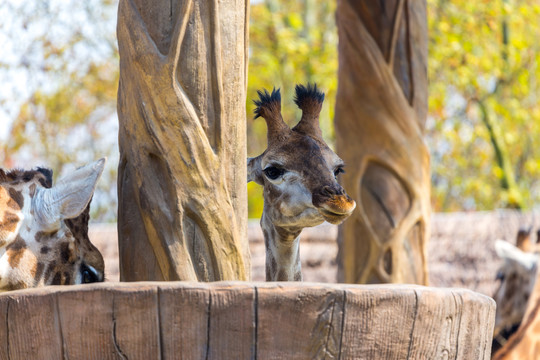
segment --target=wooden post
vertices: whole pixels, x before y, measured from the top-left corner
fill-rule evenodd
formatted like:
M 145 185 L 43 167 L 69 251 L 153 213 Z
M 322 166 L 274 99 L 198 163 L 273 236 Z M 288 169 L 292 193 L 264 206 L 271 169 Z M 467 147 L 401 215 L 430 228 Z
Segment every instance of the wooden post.
M 375 285 L 327 285 L 303 283 L 226 283 L 144 282 L 140 283 L 109 283 L 17 291 L 0 295 L 0 311 L 7 320 L 0 323 L 0 359 L 62 358 L 79 359 L 308 359 L 449 359 L 472 360 L 489 359 L 496 303 L 490 298 L 464 289 L 440 289 L 417 286 Z
M 339 38 L 339 78 L 336 102 L 336 119 L 337 153 L 345 160 L 347 167 L 343 179 L 344 187 L 357 203 L 357 211 L 340 227 L 338 239 L 340 245 L 338 278 L 339 282 L 366 283 L 408 283 L 427 284 L 426 242 L 429 236 L 430 194 L 429 154 L 423 138 L 427 109 L 427 28 L 425 0 L 360 1 L 338 0 L 337 19 Z
M 183 0 L 164 1 L 120 0 L 117 31 L 120 57 L 120 78 L 118 101 L 120 160 L 118 182 L 119 205 L 118 224 L 121 280 L 188 280 L 211 281 L 226 279 L 250 279 L 250 265 L 247 238 L 245 95 L 247 78 L 248 8 L 246 1 L 235 0 L 211 1 Z

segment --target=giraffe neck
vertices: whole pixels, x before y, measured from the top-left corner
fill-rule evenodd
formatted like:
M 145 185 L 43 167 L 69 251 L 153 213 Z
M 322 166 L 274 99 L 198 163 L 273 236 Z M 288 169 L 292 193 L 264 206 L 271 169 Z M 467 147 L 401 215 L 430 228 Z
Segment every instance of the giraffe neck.
M 266 281 L 302 281 L 301 264 L 299 250 L 299 236 L 302 229 L 291 229 L 275 226 L 267 215 L 264 212 L 261 221 L 261 226 L 264 235 L 266 251 Z

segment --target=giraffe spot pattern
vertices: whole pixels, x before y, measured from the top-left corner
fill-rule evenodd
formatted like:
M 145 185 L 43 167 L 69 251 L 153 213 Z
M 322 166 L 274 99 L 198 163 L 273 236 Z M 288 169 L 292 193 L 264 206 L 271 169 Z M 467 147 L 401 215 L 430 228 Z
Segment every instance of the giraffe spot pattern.
M 7 205 L 12 208 L 16 210 L 21 210 L 24 206 L 24 197 L 20 190 L 19 192 L 13 188 L 9 188 L 9 194 L 11 198 Z
M 75 261 L 75 257 L 69 243 L 65 242 L 61 244 L 60 249 L 61 259 L 63 263 L 74 263 Z
M 17 268 L 27 248 L 26 243 L 18 235 L 14 242 L 7 247 L 6 254 L 8 258 L 8 262 L 12 268 Z
M 54 285 L 61 285 L 62 283 L 61 275 L 58 271 L 54 276 L 51 284 Z
M 70 284 L 71 282 L 71 277 L 69 273 L 68 272 L 64 272 L 64 279 L 63 284 Z
M 56 263 L 55 261 L 51 261 L 47 267 L 45 271 L 45 275 L 44 276 L 45 282 L 46 282 L 51 278 L 52 274 L 56 267 Z
M 0 222 L 0 246 L 5 246 L 7 237 L 16 230 L 18 223 L 20 220 L 18 216 L 14 213 L 5 211 L 3 215 L 3 219 Z
M 50 241 L 55 238 L 53 237 L 56 235 L 57 231 L 56 231 L 49 233 L 43 231 L 39 231 L 35 234 L 35 238 L 36 242 L 41 243 L 45 243 Z
M 44 264 L 41 262 L 36 262 L 36 264 L 34 268 L 33 269 L 32 274 L 37 283 L 43 274 L 44 268 Z
M 1 290 L 10 291 L 29 288 L 28 287 L 28 286 L 25 282 L 21 281 L 17 281 L 19 282 L 12 282 L 8 283 L 5 287 L 1 288 L 3 289 Z
M 33 198 L 35 194 L 37 186 L 35 185 L 37 184 L 31 184 L 29 188 L 29 194 L 31 198 Z

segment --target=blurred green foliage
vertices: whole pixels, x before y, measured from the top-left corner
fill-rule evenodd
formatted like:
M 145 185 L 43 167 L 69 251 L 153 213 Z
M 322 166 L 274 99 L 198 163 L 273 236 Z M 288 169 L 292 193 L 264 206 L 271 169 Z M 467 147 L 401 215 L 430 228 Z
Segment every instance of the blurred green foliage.
M 536 146 L 540 138 L 540 35 L 540 6 L 538 2 L 523 0 L 463 1 L 428 0 L 429 56 L 429 122 L 426 136 L 432 155 L 432 202 L 434 211 L 483 210 L 505 207 L 530 209 L 540 202 L 540 147 Z

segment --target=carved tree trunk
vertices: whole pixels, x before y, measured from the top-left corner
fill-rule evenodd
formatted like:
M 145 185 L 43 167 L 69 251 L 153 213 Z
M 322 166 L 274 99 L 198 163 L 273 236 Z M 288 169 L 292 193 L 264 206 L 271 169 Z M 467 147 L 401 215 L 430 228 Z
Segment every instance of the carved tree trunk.
M 246 163 L 245 130 L 245 101 L 247 62 L 248 6 L 245 1 L 226 0 L 198 1 L 182 0 L 164 1 L 120 0 L 117 31 L 120 55 L 120 80 L 118 100 L 120 159 L 118 185 L 119 202 L 118 223 L 121 280 L 189 280 L 210 281 L 226 279 L 246 280 L 251 277 L 247 238 Z
M 423 138 L 427 109 L 427 29 L 425 0 L 355 1 L 339 0 L 337 12 L 339 39 L 339 83 L 336 101 L 336 128 L 338 153 L 348 165 L 347 172 L 343 178 L 344 187 L 357 202 L 358 208 L 340 229 L 339 280 L 343 282 L 368 283 L 395 282 L 427 284 L 426 244 L 429 234 L 430 194 L 429 154 Z

